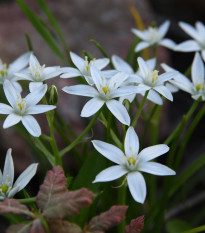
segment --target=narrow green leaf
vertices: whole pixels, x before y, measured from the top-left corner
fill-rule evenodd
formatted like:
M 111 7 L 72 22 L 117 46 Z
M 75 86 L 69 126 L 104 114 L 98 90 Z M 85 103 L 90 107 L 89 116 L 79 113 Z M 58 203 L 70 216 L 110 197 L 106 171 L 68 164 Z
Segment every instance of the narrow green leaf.
M 17 0 L 17 2 L 27 17 L 35 28 L 40 34 L 50 47 L 56 54 L 59 58 L 65 62 L 65 59 L 60 50 L 56 44 L 50 32 L 49 31 L 41 21 L 35 14 L 33 11 L 31 11 L 29 7 L 25 4 L 23 0 Z
M 186 231 L 182 232 L 184 233 L 192 233 L 205 232 L 205 225 L 199 227 Z
M 174 220 L 169 220 L 166 224 L 166 232 L 169 233 L 180 233 L 188 229 L 190 229 L 191 226 L 188 223 L 178 219 L 172 219 Z

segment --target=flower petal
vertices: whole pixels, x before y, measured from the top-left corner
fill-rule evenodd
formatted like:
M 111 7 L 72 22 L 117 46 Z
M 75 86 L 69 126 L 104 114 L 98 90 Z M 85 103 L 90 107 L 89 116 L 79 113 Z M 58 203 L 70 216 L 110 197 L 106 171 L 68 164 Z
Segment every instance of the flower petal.
M 138 61 L 140 73 L 141 73 L 143 77 L 146 77 L 148 73 L 150 70 L 145 61 L 140 57 L 138 57 L 137 61 Z
M 105 102 L 99 98 L 95 97 L 97 98 L 93 98 L 86 103 L 83 108 L 81 112 L 81 117 L 88 117 L 94 114 L 103 106 Z
M 100 94 L 98 92 L 95 88 L 88 85 L 78 84 L 80 85 L 67 86 L 62 89 L 65 92 L 71 94 L 78 95 L 82 96 L 95 97 Z
M 23 69 L 27 66 L 29 62 L 29 58 L 31 54 L 31 52 L 26 52 L 28 53 L 25 53 L 18 58 L 13 62 L 10 64 L 9 68 L 9 72 L 14 73 L 14 72 L 18 72 Z
M 6 104 L 2 103 L 0 103 L 0 114 L 11 114 L 13 112 L 13 108 L 10 106 Z
M 134 200 L 140 203 L 144 203 L 144 201 L 146 197 L 146 184 L 144 178 L 141 173 L 137 172 L 130 172 L 127 176 L 127 180 L 129 189 L 132 196 L 133 196 Z
M 117 179 L 121 177 L 127 173 L 128 171 L 124 167 L 119 165 L 114 165 L 116 166 L 112 166 L 104 170 L 98 174 L 93 182 L 94 183 L 99 182 L 103 182 L 112 181 Z
M 14 107 L 16 106 L 17 96 L 17 94 L 13 85 L 12 82 L 11 82 L 7 80 L 5 80 L 3 84 L 3 88 L 7 99 L 11 106 Z
M 46 112 L 52 110 L 56 108 L 56 106 L 50 105 L 33 105 L 35 106 L 28 107 L 27 112 L 27 114 L 38 114 Z
M 126 62 L 118 56 L 117 55 L 113 55 L 112 57 L 112 61 L 114 66 L 116 70 L 125 72 L 129 74 L 133 73 L 133 70 L 131 66 Z
M 55 66 L 51 67 L 46 67 L 43 72 L 43 80 L 46 80 L 59 76 L 62 72 L 59 66 Z
M 29 85 L 29 91 L 32 92 L 38 90 L 43 84 L 43 82 L 30 82 Z
M 41 85 L 38 87 L 39 88 L 35 90 L 28 94 L 25 98 L 27 106 L 28 107 L 34 105 L 36 105 L 44 96 L 47 90 L 47 85 L 45 84 Z
M 8 128 L 20 122 L 22 118 L 23 117 L 15 114 L 11 114 L 9 115 L 8 115 L 3 124 L 3 128 Z
M 139 148 L 139 140 L 137 135 L 133 127 L 129 127 L 126 133 L 125 140 L 124 144 L 125 154 L 129 156 L 133 156 L 133 154 L 138 154 Z
M 200 38 L 200 34 L 198 32 L 194 27 L 187 23 L 183 22 L 179 22 L 179 26 L 189 35 L 196 40 L 198 40 Z
M 32 164 L 25 169 L 17 179 L 14 184 L 13 188 L 17 187 L 18 185 L 18 192 L 24 188 L 30 181 L 36 173 L 37 168 L 38 164 L 39 163 L 34 163 Z
M 8 183 L 11 188 L 13 184 L 14 174 L 14 168 L 12 156 L 11 154 L 12 150 L 11 148 L 7 150 L 6 158 L 5 160 L 3 174 L 3 180 L 5 183 L 5 185 L 8 185 Z
M 110 60 L 111 59 L 105 58 L 99 58 L 101 59 L 96 59 L 94 62 L 94 66 L 100 70 L 107 66 L 109 64 Z
M 167 81 L 176 77 L 177 77 L 178 73 L 177 71 L 169 71 L 171 72 L 166 72 L 160 75 L 159 76 L 157 80 L 155 82 L 156 85 L 163 85 L 163 83 Z
M 174 50 L 177 51 L 188 52 L 192 52 L 201 50 L 201 49 L 199 45 L 196 41 L 192 40 L 188 40 L 186 41 L 181 43 L 175 46 Z
M 165 38 L 166 39 L 161 40 L 159 43 L 159 45 L 166 47 L 170 49 L 173 49 L 174 51 L 176 44 L 173 40 Z
M 117 147 L 113 145 L 102 141 L 96 140 L 92 140 L 93 145 L 98 152 L 111 161 L 118 164 L 122 164 L 123 160 L 124 162 L 125 157 L 124 153 Z
M 59 77 L 62 78 L 71 78 L 75 77 L 82 76 L 82 75 L 78 69 L 71 67 L 67 67 L 65 68 L 61 68 L 62 73 L 64 73 Z
M 118 101 L 113 99 L 114 100 L 110 100 L 106 102 L 106 104 L 108 108 L 117 119 L 122 123 L 126 125 L 130 125 L 130 118 L 128 113 L 126 109 L 123 104 Z
M 95 66 L 91 66 L 90 68 L 91 76 L 95 84 L 97 89 L 98 89 L 98 92 L 101 88 L 102 80 L 102 76 L 100 72 L 100 70 L 98 70 Z
M 153 162 L 146 162 L 144 163 L 139 163 L 138 170 L 144 172 L 155 175 L 164 176 L 170 175 L 174 175 L 176 174 L 175 171 L 174 171 L 168 167 L 163 165 L 159 163 Z
M 169 28 L 170 24 L 170 22 L 171 21 L 167 20 L 158 28 L 157 33 L 159 34 L 160 38 L 163 38 L 167 32 Z
M 139 154 L 140 162 L 146 162 L 158 157 L 162 155 L 163 154 L 164 154 L 169 151 L 169 147 L 167 145 L 163 144 L 158 144 L 160 145 L 156 145 L 148 147 L 142 150 Z
M 39 137 L 41 134 L 41 129 L 38 123 L 33 116 L 29 115 L 26 115 L 28 116 L 24 116 L 22 119 L 22 122 L 24 126 L 31 135 L 35 137 Z
M 150 43 L 143 41 L 141 42 L 139 42 L 135 48 L 135 52 L 138 52 L 150 46 Z
M 113 98 L 124 96 L 132 95 L 138 93 L 140 93 L 140 91 L 138 87 L 136 86 L 123 86 L 125 87 L 121 87 L 113 91 L 112 95 L 112 99 Z
M 173 101 L 173 97 L 171 91 L 167 88 L 164 86 L 155 86 L 157 87 L 153 87 L 153 89 L 169 100 L 172 101 Z
M 197 86 L 199 84 L 203 84 L 204 82 L 204 65 L 202 60 L 199 54 L 200 53 L 196 53 L 193 61 L 192 68 L 191 73 L 192 71 L 192 79 L 194 86 Z
M 144 30 L 146 31 L 141 31 L 137 29 L 133 28 L 130 30 L 138 37 L 143 40 L 147 40 L 148 38 L 147 37 L 147 33 L 146 32 L 148 31 Z
M 151 91 L 150 89 L 147 97 L 147 99 L 148 99 L 153 102 L 159 105 L 162 105 L 163 103 L 161 96 L 155 91 L 151 89 Z M 144 97 L 145 93 L 145 92 L 140 94 L 142 94 Z
M 8 198 L 11 198 L 18 192 L 19 188 L 17 185 L 16 187 L 11 189 L 8 194 Z
M 80 71 L 82 74 L 84 67 L 84 59 L 83 59 L 79 56 L 76 54 L 72 52 L 70 52 L 70 56 L 72 60 L 72 61 L 74 64 Z

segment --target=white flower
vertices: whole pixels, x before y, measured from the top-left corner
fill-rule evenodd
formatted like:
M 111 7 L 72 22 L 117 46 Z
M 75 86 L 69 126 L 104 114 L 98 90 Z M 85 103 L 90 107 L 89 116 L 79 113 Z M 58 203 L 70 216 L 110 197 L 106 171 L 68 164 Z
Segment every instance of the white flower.
M 126 109 L 120 102 L 114 99 L 114 98 L 135 93 L 137 92 L 137 87 L 132 86 L 120 87 L 123 82 L 128 78 L 128 75 L 122 72 L 118 73 L 109 79 L 103 78 L 99 70 L 93 66 L 90 69 L 92 78 L 94 82 L 95 87 L 87 85 L 76 85 L 68 87 L 64 87 L 62 90 L 66 92 L 66 93 L 84 96 L 92 97 L 92 99 L 87 102 L 83 108 L 81 112 L 81 117 L 88 117 L 94 114 L 105 104 L 115 117 L 122 123 L 128 125 L 130 124 L 130 118 Z
M 6 156 L 3 173 L 3 175 L 0 169 L 0 200 L 2 200 L 6 197 L 11 198 L 18 192 L 20 191 L 28 184 L 35 174 L 37 169 L 38 164 L 36 163 L 31 164 L 30 166 L 26 168 L 23 173 L 19 176 L 14 184 L 13 185 L 14 175 L 14 168 L 13 161 L 11 153 L 12 149 L 8 149 Z
M 139 78 L 139 83 L 138 88 L 140 88 L 142 92 L 145 92 L 149 90 L 150 93 L 151 91 L 151 97 L 153 97 L 149 99 L 156 103 L 161 104 L 162 104 L 162 100 L 159 94 L 160 94 L 171 101 L 173 101 L 173 97 L 170 90 L 165 86 L 165 82 L 166 82 L 176 76 L 177 72 L 175 71 L 167 72 L 160 75 L 158 75 L 158 72 L 160 71 L 154 70 L 148 66 L 144 60 L 140 57 L 138 57 L 138 61 L 140 73 Z
M 192 98 L 196 100 L 200 98 L 201 97 L 204 102 L 205 98 L 205 71 L 203 62 L 199 54 L 200 53 L 196 53 L 193 61 L 191 73 L 192 82 L 185 76 L 181 73 L 178 72 L 178 73 L 174 78 L 173 80 L 170 80 L 171 83 L 180 89 L 191 94 Z M 173 70 L 174 72 L 174 69 L 165 64 L 162 64 L 163 69 L 167 71 L 168 70 Z
M 126 86 L 135 85 L 133 84 L 137 85 L 141 82 L 141 78 L 139 78 L 139 75 L 141 75 L 140 70 L 136 71 L 138 72 L 134 72 L 133 68 L 125 61 L 118 56 L 117 55 L 113 55 L 112 57 L 112 61 L 114 66 L 118 71 L 122 71 L 129 75 L 128 79 L 122 84 Z M 162 104 L 162 101 L 160 97 L 156 98 L 156 96 L 154 93 L 155 98 L 153 98 L 153 92 L 154 91 L 150 90 L 147 97 L 150 100 L 156 103 L 157 104 Z M 154 68 L 156 64 L 156 60 L 157 59 L 153 58 L 146 61 L 145 62 L 149 68 L 154 69 Z M 122 102 L 126 99 L 131 103 L 134 99 L 136 95 L 137 94 L 133 94 L 131 95 L 120 97 L 120 102 Z M 145 91 L 141 91 L 140 94 L 143 95 L 145 94 Z
M 164 40 L 164 37 L 168 30 L 170 23 L 169 21 L 165 21 L 159 28 L 150 26 L 147 30 L 141 31 L 136 29 L 132 29 L 132 32 L 143 41 L 139 43 L 138 43 L 135 49 L 135 52 L 138 52 L 150 46 L 157 45 L 165 46 L 166 47 L 172 49 L 174 48 L 175 44 L 176 43 L 171 40 L 166 38 Z
M 109 64 L 109 60 L 108 58 L 94 59 L 90 60 L 92 61 L 88 61 L 88 57 L 86 55 L 85 60 L 80 57 L 76 54 L 72 52 L 70 52 L 70 56 L 73 63 L 77 68 L 69 67 L 61 68 L 61 71 L 65 74 L 63 74 L 59 77 L 64 78 L 71 78 L 75 77 L 82 76 L 85 78 L 88 83 L 88 84 L 92 85 L 94 84 L 90 71 L 90 67 L 93 66 L 100 70 L 102 69 Z
M 188 52 L 201 51 L 202 56 L 205 61 L 205 26 L 202 22 L 198 21 L 195 25 L 195 28 L 189 24 L 184 22 L 179 22 L 179 26 L 190 36 L 195 40 L 188 40 L 177 45 L 175 48 L 176 51 Z
M 19 73 L 14 74 L 18 77 L 18 80 L 27 80 L 31 81 L 29 84 L 29 88 L 30 92 L 34 91 L 37 89 L 42 85 L 44 81 L 55 77 L 61 74 L 62 73 L 59 66 L 47 67 L 46 68 L 44 64 L 42 67 L 36 57 L 32 54 L 30 56 L 29 64 L 29 68 Z
M 37 105 L 38 102 L 42 99 L 45 94 L 47 89 L 47 85 L 46 84 L 42 85 L 39 89 L 30 93 L 24 98 L 21 97 L 21 96 L 15 89 L 11 82 L 7 80 L 6 79 L 3 85 L 3 86 L 6 97 L 10 105 L 4 104 L 5 103 L 0 103 L 0 114 L 8 114 L 8 115 L 4 122 L 3 127 L 3 128 L 7 128 L 12 126 L 20 122 L 21 121 L 22 122 L 24 126 L 31 135 L 35 137 L 39 137 L 41 133 L 41 130 L 39 124 L 31 114 L 37 114 L 49 111 L 55 108 L 55 106 L 51 105 Z
M 27 66 L 29 61 L 29 57 L 31 53 L 32 52 L 28 52 L 22 55 L 13 62 L 10 64 L 3 63 L 3 62 L 0 58 L 0 84 L 3 84 L 5 80 L 10 80 L 18 91 L 21 92 L 22 90 L 21 86 L 20 85 L 17 81 L 18 80 L 15 74 L 16 72 L 20 72 L 21 71 Z
M 152 160 L 167 152 L 170 148 L 168 146 L 163 144 L 159 145 L 151 146 L 144 149 L 139 153 L 139 142 L 137 134 L 135 132 L 133 127 L 129 127 L 126 134 L 125 139 L 124 146 L 125 152 L 121 151 L 120 149 L 115 146 L 105 142 L 97 140 L 93 140 L 92 142 L 96 150 L 108 159 L 117 164 L 117 165 L 109 167 L 98 174 L 93 182 L 104 182 L 116 180 L 126 174 L 128 186 L 132 196 L 136 201 L 143 204 L 146 197 L 146 186 L 145 181 L 141 173 L 144 172 L 152 174 L 161 176 L 168 175 L 175 175 L 174 171 L 166 166 L 163 165 L 156 162 L 149 162 Z

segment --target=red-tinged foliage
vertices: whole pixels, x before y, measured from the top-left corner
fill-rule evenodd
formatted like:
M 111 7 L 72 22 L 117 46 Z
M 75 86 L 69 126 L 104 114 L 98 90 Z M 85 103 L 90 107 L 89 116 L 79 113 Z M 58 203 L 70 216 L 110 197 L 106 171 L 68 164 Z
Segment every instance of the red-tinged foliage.
M 30 230 L 31 224 L 25 224 L 22 223 L 18 224 L 12 225 L 7 229 L 6 233 L 30 233 Z
M 54 233 L 83 233 L 82 229 L 77 225 L 73 223 L 67 221 L 59 220 L 52 220 L 48 223 L 50 231 Z
M 125 227 L 125 233 L 140 233 L 144 227 L 144 216 L 141 216 L 135 219 L 131 220 L 130 224 Z
M 107 230 L 112 227 L 117 225 L 125 218 L 125 214 L 127 210 L 128 207 L 126 206 L 113 206 L 107 211 L 102 213 L 98 216 L 92 218 L 89 223 L 87 227 L 87 232 L 98 233 L 104 233 L 105 230 Z
M 16 214 L 25 214 L 30 216 L 33 215 L 32 212 L 30 212 L 26 205 L 21 204 L 21 203 L 14 199 L 11 199 L 5 198 L 3 202 L 0 202 L 0 214 L 7 214 L 11 213 Z
M 40 220 L 39 219 L 35 219 L 32 224 L 32 226 L 30 230 L 30 233 L 47 233 L 42 224 Z
M 79 213 L 79 209 L 87 207 L 91 204 L 94 194 L 85 188 L 75 191 L 68 191 L 66 187 L 66 178 L 63 169 L 59 166 L 55 166 L 52 170 L 48 171 L 43 184 L 41 186 L 36 200 L 38 205 L 41 209 L 43 213 L 43 215 L 49 218 L 55 218 L 60 219 L 66 217 L 73 217 Z

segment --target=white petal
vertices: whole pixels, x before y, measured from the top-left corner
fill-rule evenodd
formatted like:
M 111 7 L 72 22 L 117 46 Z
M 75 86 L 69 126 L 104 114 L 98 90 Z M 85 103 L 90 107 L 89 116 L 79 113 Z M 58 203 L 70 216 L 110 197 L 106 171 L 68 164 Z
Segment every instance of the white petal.
M 159 105 L 162 105 L 163 103 L 161 96 L 155 91 L 151 89 L 151 91 L 150 89 L 147 97 L 147 99 L 148 99 L 153 102 Z M 145 95 L 145 91 L 143 95 L 142 93 L 143 97 Z
M 56 108 L 56 106 L 50 105 L 33 105 L 35 106 L 28 107 L 27 112 L 27 114 L 38 114 L 46 112 L 52 110 Z
M 184 82 L 180 80 L 171 80 L 170 82 L 177 87 L 182 90 L 191 94 L 193 94 L 193 86 L 191 82 L 190 81 L 188 82 L 184 81 L 186 82 Z
M 83 108 L 81 112 L 81 117 L 88 117 L 94 114 L 103 106 L 105 102 L 99 98 L 95 97 L 97 98 L 93 98 L 86 103 Z
M 205 83 L 204 82 L 204 65 L 202 60 L 199 54 L 200 53 L 196 53 L 193 61 L 192 68 L 191 73 L 192 71 L 192 80 L 194 85 L 197 86 L 199 84 Z
M 144 162 L 149 161 L 162 155 L 163 154 L 165 154 L 168 150 L 169 152 L 169 147 L 167 145 L 163 144 L 158 144 L 160 145 L 156 145 L 148 147 L 144 149 L 140 152 L 138 156 L 139 156 L 141 162 Z
M 101 59 L 96 59 L 94 62 L 94 66 L 100 70 L 107 66 L 109 64 L 110 60 L 107 58 L 99 58 Z
M 169 71 L 171 72 L 166 72 L 160 75 L 159 76 L 155 83 L 157 85 L 161 85 L 165 82 L 176 77 L 177 77 L 178 73 L 177 71 Z
M 44 76 L 43 80 L 47 80 L 58 76 L 62 73 L 60 67 L 58 66 L 54 66 L 52 67 L 46 67 L 43 72 L 43 78 Z
M 12 81 L 12 83 L 16 91 L 16 93 L 21 93 L 22 92 L 22 88 L 20 84 L 18 82 L 14 81 Z
M 27 106 L 28 107 L 34 105 L 36 105 L 44 96 L 47 90 L 47 86 L 45 83 L 44 85 L 40 85 L 38 88 L 38 89 L 35 90 L 28 94 L 25 98 Z
M 200 35 L 201 39 L 204 39 L 205 37 L 205 26 L 202 22 L 198 21 L 196 23 L 196 27 Z
M 139 42 L 135 48 L 135 52 L 138 52 L 150 46 L 150 43 L 143 41 L 141 42 Z
M 41 131 L 40 127 L 38 123 L 33 116 L 27 115 L 28 116 L 24 116 L 22 119 L 22 122 L 24 126 L 31 135 L 35 137 L 39 137 L 41 135 Z
M 33 163 L 35 164 L 32 164 L 24 170 L 21 174 L 17 179 L 14 184 L 14 188 L 18 186 L 18 191 L 22 190 L 30 181 L 36 173 L 37 168 L 38 164 L 37 163 Z
M 77 68 L 68 67 L 66 68 L 61 68 L 62 73 L 64 73 L 59 77 L 64 78 L 71 78 L 75 77 L 82 76 L 82 75 L 79 70 L 75 69 Z
M 118 56 L 117 55 L 113 55 L 112 58 L 112 62 L 116 70 L 117 69 L 119 71 L 123 71 L 129 73 L 127 74 L 133 73 L 133 70 L 131 66 L 126 62 Z
M 150 174 L 162 176 L 173 175 L 177 174 L 174 172 L 176 171 L 174 171 L 168 167 L 163 165 L 159 163 L 153 162 L 146 162 L 144 163 L 139 163 L 138 170 L 139 168 L 139 171 L 145 172 Z
M 159 43 L 159 45 L 166 47 L 170 49 L 173 49 L 174 51 L 176 44 L 173 40 L 165 38 L 166 39 L 161 40 Z
M 8 198 L 12 198 L 19 190 L 19 188 L 17 185 L 16 187 L 11 189 L 8 194 Z
M 140 57 L 138 57 L 137 61 L 138 61 L 140 73 L 141 73 L 143 77 L 146 77 L 148 73 L 150 70 L 145 61 Z
M 174 49 L 176 51 L 188 52 L 192 52 L 201 50 L 200 46 L 199 45 L 196 41 L 192 40 L 188 40 L 186 41 L 181 43 L 177 45 L 176 46 Z
M 0 183 L 2 183 L 3 175 L 1 171 L 1 168 L 0 170 Z
M 102 76 L 100 72 L 95 66 L 91 66 L 90 68 L 91 76 L 98 90 L 102 89 L 101 88 L 102 80 Z
M 128 171 L 123 167 L 119 165 L 115 165 L 117 166 L 112 166 L 104 170 L 98 174 L 93 182 L 94 183 L 99 182 L 103 182 L 112 181 L 117 179 L 121 177 L 127 173 Z
M 83 59 L 76 54 L 72 52 L 70 52 L 70 54 L 72 61 L 74 64 L 81 72 L 82 74 L 84 67 L 84 59 Z
M 32 67 L 38 66 L 39 68 L 40 64 L 38 60 L 34 54 L 31 54 L 30 57 L 29 62 L 29 66 Z
M 200 34 L 198 32 L 194 27 L 187 23 L 183 22 L 179 22 L 179 26 L 189 35 L 196 40 L 198 40 L 200 38 Z
M 142 94 L 145 93 L 148 89 L 149 91 L 152 87 L 147 85 L 143 83 L 141 83 L 137 86 L 138 92 L 136 92 Z
M 138 154 L 139 148 L 139 140 L 137 135 L 133 127 L 129 127 L 126 133 L 124 145 L 124 147 L 126 155 L 131 156 L 134 154 Z
M 201 53 L 203 59 L 205 62 L 205 50 L 202 50 Z
M 23 117 L 15 114 L 11 114 L 9 115 L 8 115 L 4 122 L 3 127 L 4 128 L 8 128 L 20 122 L 22 118 Z
M 43 84 L 43 82 L 30 82 L 29 85 L 29 91 L 32 92 L 38 90 Z
M 156 58 L 152 58 L 150 59 L 145 61 L 148 67 L 152 69 L 153 71 L 156 65 Z
M 128 113 L 126 109 L 123 104 L 116 100 L 110 100 L 106 102 L 106 104 L 108 108 L 117 119 L 122 123 L 126 125 L 130 125 L 130 118 Z
M 157 86 L 152 88 L 154 89 L 154 90 L 158 92 L 163 96 L 168 99 L 168 100 L 173 101 L 173 97 L 171 91 L 167 88 L 164 86 Z
M 112 94 L 112 98 L 131 95 L 138 93 L 140 93 L 140 91 L 138 87 L 136 86 L 124 86 L 126 87 L 121 87 L 115 90 Z
M 4 167 L 3 176 L 3 180 L 4 182 L 7 181 L 6 184 L 7 186 L 9 181 L 10 183 L 10 185 L 12 188 L 14 176 L 14 168 L 12 156 L 11 154 L 12 150 L 11 148 L 7 150 L 6 158 L 5 160 Z
M 128 186 L 132 196 L 133 196 L 134 200 L 140 203 L 144 203 L 144 201 L 146 197 L 146 184 L 144 178 L 141 173 L 137 172 L 132 172 L 128 174 L 127 177 Z
M 17 96 L 17 94 L 12 83 L 13 82 L 11 82 L 7 80 L 5 80 L 3 84 L 4 91 L 7 99 L 8 101 L 12 107 L 16 106 Z
M 166 20 L 158 29 L 157 33 L 161 36 L 159 37 L 162 38 L 164 37 L 168 30 L 170 25 L 170 21 Z
M 67 86 L 62 89 L 65 92 L 71 94 L 83 96 L 94 97 L 98 96 L 99 94 L 97 90 L 95 88 L 88 85 L 78 84 L 80 85 Z
M 97 151 L 103 155 L 105 157 L 111 161 L 115 163 L 120 164 L 124 161 L 125 156 L 123 152 L 117 147 L 113 145 L 102 141 L 96 140 L 92 140 L 93 145 Z
M 29 62 L 29 58 L 31 54 L 31 52 L 28 52 L 22 55 L 13 62 L 10 64 L 9 68 L 9 72 L 14 73 L 14 72 L 18 72 L 27 66 Z
M 138 37 L 143 40 L 147 40 L 147 33 L 146 32 L 148 31 L 144 30 L 146 31 L 141 31 L 137 29 L 133 28 L 130 30 Z
M 175 93 L 179 91 L 179 88 L 178 88 L 174 85 L 168 82 L 165 84 L 166 88 L 167 88 L 172 92 L 170 93 Z
M 112 77 L 111 78 L 109 81 L 109 89 L 116 89 L 127 79 L 129 75 L 124 72 L 119 72 Z
M 13 112 L 13 108 L 10 106 L 6 104 L 2 103 L 0 103 L 0 114 L 11 114 Z

